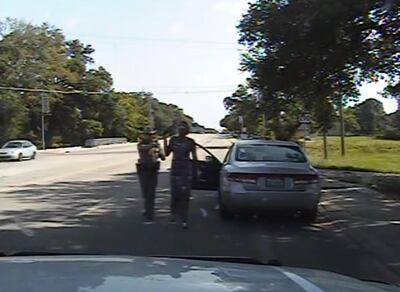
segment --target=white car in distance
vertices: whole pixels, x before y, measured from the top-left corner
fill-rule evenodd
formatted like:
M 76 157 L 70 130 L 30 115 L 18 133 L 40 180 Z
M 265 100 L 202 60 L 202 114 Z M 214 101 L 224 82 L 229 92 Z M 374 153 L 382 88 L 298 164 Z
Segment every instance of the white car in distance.
M 0 149 L 0 160 L 15 160 L 20 161 L 26 159 L 35 159 L 37 152 L 37 147 L 31 142 L 27 140 L 13 140 L 6 142 Z

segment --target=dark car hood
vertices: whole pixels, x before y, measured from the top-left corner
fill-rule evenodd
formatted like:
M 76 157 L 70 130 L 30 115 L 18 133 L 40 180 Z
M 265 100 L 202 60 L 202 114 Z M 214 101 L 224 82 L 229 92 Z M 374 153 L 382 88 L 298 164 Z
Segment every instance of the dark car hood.
M 315 270 L 243 264 L 236 264 L 204 261 L 160 258 L 95 256 L 45 256 L 41 257 L 9 257 L 0 259 L 0 291 L 38 291 L 42 292 L 53 291 L 61 292 L 70 291 L 143 291 L 150 292 L 165 291 L 183 291 L 187 292 L 198 291 L 320 291 L 400 291 L 399 288 L 378 284 L 372 284 L 337 274 Z

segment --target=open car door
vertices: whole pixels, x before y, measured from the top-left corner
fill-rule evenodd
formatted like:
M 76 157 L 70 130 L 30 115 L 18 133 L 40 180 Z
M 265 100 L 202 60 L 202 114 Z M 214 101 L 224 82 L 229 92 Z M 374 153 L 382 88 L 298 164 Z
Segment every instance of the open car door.
M 194 176 L 192 184 L 192 189 L 197 190 L 218 190 L 219 186 L 219 173 L 221 169 L 222 165 L 221 161 L 209 151 L 209 149 L 218 148 L 218 149 L 222 147 L 209 147 L 207 148 L 196 143 L 197 148 L 198 164 L 197 162 L 198 171 L 198 175 Z

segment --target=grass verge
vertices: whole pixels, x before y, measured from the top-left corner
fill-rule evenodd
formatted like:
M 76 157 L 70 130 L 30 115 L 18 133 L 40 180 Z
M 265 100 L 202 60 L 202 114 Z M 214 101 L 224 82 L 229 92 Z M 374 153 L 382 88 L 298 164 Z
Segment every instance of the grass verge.
M 314 165 L 321 168 L 340 169 L 363 171 L 369 171 L 387 173 L 400 173 L 400 141 L 386 140 L 378 139 L 370 137 L 345 137 L 346 149 L 346 156 L 342 158 L 340 151 L 340 137 L 328 137 L 328 159 L 323 159 L 323 143 L 322 138 L 318 137 L 307 143 L 306 151 Z

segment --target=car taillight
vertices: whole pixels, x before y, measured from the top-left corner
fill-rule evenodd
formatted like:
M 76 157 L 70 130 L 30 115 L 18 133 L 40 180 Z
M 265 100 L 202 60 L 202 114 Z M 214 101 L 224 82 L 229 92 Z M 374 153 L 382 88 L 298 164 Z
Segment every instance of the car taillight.
M 318 174 L 309 174 L 311 175 L 306 175 L 296 176 L 294 179 L 294 184 L 297 185 L 318 184 L 317 183 L 319 182 L 319 178 Z
M 230 173 L 227 175 L 227 179 L 230 181 L 235 182 L 245 183 L 256 184 L 257 182 L 258 176 L 254 174 L 240 173 Z

